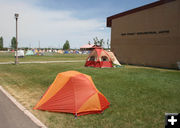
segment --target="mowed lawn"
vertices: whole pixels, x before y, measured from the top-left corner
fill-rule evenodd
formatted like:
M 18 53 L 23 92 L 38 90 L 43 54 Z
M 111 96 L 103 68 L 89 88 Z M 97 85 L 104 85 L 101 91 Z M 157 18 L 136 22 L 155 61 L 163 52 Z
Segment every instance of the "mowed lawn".
M 51 53 L 46 53 L 42 56 L 26 56 L 23 58 L 19 58 L 19 62 L 37 61 L 53 61 L 68 60 L 85 60 L 87 57 L 87 55 L 83 54 L 67 54 Z M 15 61 L 14 53 L 12 52 L 0 52 L 0 62 L 11 62 Z
M 7 90 L 22 104 L 29 110 L 34 114 L 46 125 L 50 128 L 160 128 L 164 127 L 165 117 L 165 112 L 172 113 L 180 113 L 180 72 L 176 70 L 171 70 L 154 68 L 150 68 L 131 66 L 125 66 L 121 68 L 106 68 L 102 69 L 98 68 L 88 68 L 84 67 L 84 63 L 62 63 L 40 64 L 31 64 L 9 65 L 0 65 L 0 84 Z M 75 119 L 73 114 L 57 113 L 48 112 L 44 111 L 34 110 L 32 109 L 39 100 L 49 86 L 53 81 L 58 73 L 68 71 L 73 70 L 81 72 L 92 76 L 94 82 L 98 90 L 103 93 L 111 104 L 109 108 L 105 110 L 103 114 L 97 114 L 81 116 Z

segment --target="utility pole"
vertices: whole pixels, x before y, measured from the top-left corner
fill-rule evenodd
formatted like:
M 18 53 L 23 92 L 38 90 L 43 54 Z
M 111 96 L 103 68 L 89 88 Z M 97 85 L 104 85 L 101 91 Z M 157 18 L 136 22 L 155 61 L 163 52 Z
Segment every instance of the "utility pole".
M 39 44 L 39 52 L 40 50 L 40 41 L 38 42 Z
M 18 20 L 19 14 L 15 13 L 16 25 L 16 56 L 15 63 L 17 66 L 18 62 L 18 29 L 17 31 L 18 27 L 18 22 L 17 24 Z
M 31 43 L 29 43 L 29 49 L 31 49 Z

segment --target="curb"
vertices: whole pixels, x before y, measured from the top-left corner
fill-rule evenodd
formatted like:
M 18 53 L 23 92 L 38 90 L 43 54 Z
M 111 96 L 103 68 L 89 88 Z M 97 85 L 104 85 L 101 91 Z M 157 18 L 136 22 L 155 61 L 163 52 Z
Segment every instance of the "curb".
M 38 119 L 29 111 L 23 106 L 13 97 L 1 86 L 0 85 L 0 90 L 15 104 L 23 113 L 24 111 L 24 114 L 30 118 L 33 122 L 41 128 L 48 128 Z

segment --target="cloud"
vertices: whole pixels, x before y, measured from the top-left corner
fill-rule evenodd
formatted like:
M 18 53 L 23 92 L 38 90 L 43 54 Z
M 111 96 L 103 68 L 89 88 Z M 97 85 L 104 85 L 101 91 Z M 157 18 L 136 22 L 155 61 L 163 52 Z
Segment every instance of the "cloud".
M 0 36 L 2 35 L 4 39 L 5 46 L 9 46 L 12 36 L 15 36 L 15 24 L 14 13 L 19 13 L 18 26 L 19 46 L 29 46 L 30 43 L 32 47 L 38 47 L 38 42 L 41 41 L 41 47 L 57 47 L 62 46 L 65 40 L 69 40 L 72 47 L 74 48 L 78 48 L 82 45 L 87 43 L 88 41 L 97 36 L 106 39 L 110 37 L 108 29 L 104 29 L 105 25 L 105 22 L 99 19 L 81 19 L 76 17 L 77 12 L 61 10 L 47 10 L 42 8 L 38 8 L 35 4 L 36 0 L 26 2 L 20 1 L 11 1 L 5 0 L 7 1 L 0 1 L 0 14 L 1 18 L 0 23 Z

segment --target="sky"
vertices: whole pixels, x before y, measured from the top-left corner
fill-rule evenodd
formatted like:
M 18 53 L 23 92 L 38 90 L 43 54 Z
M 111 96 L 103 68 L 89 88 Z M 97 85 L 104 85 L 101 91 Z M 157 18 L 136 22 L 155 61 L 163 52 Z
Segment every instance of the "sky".
M 9 48 L 12 38 L 16 33 L 14 13 L 19 13 L 18 24 L 18 47 L 30 47 L 32 48 L 39 47 L 39 43 L 41 48 L 62 48 L 67 39 L 70 43 L 71 48 L 78 48 L 83 45 L 87 44 L 89 41 L 93 44 L 93 38 L 97 37 L 100 39 L 104 39 L 105 43 L 109 39 L 110 41 L 111 28 L 106 27 L 106 21 L 107 17 L 138 7 L 147 4 L 157 1 L 158 0 L 0 0 L 0 36 L 2 36 L 4 40 L 4 46 Z

